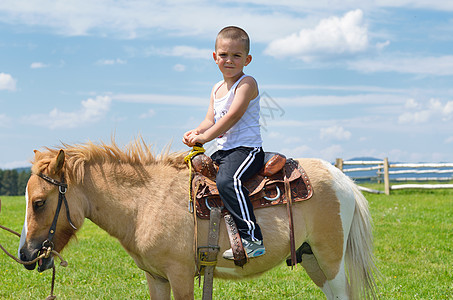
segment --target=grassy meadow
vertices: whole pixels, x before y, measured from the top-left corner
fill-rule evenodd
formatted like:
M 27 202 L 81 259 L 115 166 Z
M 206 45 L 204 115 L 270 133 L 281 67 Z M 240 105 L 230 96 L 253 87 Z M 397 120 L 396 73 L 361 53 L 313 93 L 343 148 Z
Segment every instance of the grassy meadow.
M 381 273 L 379 299 L 453 299 L 453 190 L 401 190 L 392 192 L 391 196 L 367 194 L 374 223 L 374 231 L 376 263 Z M 59 299 L 149 299 L 145 276 L 136 266 L 117 241 L 87 219 L 76 240 L 72 241 L 63 253 L 64 258 L 70 263 L 67 268 L 57 266 L 55 293 Z M 301 265 L 292 270 L 284 264 L 259 277 L 243 281 L 214 280 L 214 299 L 324 299 L 323 294 L 308 277 Z M 51 270 L 40 274 L 36 271 L 28 271 L 0 251 L 0 299 L 44 299 L 50 294 Z M 6 197 L 1 197 L 2 207 L 0 215 L 0 224 L 20 232 L 23 223 L 25 206 L 23 197 Z M 19 241 L 17 237 L 5 231 L 0 230 L 0 243 L 11 252 L 16 254 Z M 196 299 L 201 299 L 202 290 L 195 281 Z M 376 189 L 376 184 L 368 186 Z

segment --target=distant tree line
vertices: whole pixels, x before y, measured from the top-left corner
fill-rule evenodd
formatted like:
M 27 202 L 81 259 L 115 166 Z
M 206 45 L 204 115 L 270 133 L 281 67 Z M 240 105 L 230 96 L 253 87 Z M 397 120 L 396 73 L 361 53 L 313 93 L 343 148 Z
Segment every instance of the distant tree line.
M 29 178 L 31 174 L 31 170 L 19 170 L 15 169 L 11 170 L 0 170 L 0 195 L 7 196 L 11 196 L 24 195 L 27 183 Z

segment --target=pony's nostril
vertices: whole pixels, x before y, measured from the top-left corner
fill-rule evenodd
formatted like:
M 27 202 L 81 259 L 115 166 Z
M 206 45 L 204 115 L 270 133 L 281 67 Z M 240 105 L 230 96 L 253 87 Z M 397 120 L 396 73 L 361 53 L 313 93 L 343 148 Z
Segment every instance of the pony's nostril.
M 24 261 L 28 260 L 27 259 L 26 255 L 23 250 L 20 250 L 19 254 L 20 252 L 20 258 L 19 256 L 20 260 Z
M 33 260 L 33 255 L 27 255 L 27 251 L 26 251 L 22 249 L 19 252 L 19 258 L 24 262 L 28 262 Z M 36 266 L 36 262 L 32 264 L 24 264 L 24 267 L 29 270 L 34 270 Z

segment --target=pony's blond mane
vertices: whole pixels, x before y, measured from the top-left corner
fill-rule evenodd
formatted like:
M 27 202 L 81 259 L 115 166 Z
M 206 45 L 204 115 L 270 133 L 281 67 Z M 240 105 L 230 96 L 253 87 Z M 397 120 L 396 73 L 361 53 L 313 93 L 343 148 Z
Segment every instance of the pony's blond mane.
M 116 163 L 123 164 L 128 164 L 135 167 L 142 167 L 152 165 L 164 165 L 171 166 L 177 169 L 183 169 L 187 167 L 184 161 L 184 157 L 188 152 L 170 152 L 170 145 L 167 145 L 160 154 L 156 154 L 152 149 L 152 147 L 146 144 L 142 138 L 137 138 L 129 144 L 122 150 L 112 138 L 110 146 L 102 142 L 98 144 L 91 142 L 83 144 L 70 145 L 63 143 L 62 147 L 50 148 L 46 148 L 47 152 L 42 153 L 38 156 L 35 156 L 35 160 L 32 167 L 32 172 L 41 172 L 45 170 L 51 161 L 58 153 L 62 149 L 65 153 L 65 172 L 74 180 L 79 182 L 84 178 L 85 165 L 90 164 Z

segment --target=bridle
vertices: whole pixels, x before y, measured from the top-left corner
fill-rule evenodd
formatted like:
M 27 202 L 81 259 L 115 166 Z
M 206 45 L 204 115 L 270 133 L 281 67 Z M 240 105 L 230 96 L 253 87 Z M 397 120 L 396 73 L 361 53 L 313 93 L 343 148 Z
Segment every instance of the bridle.
M 33 173 L 31 174 L 36 175 L 53 185 L 58 186 L 59 192 L 58 203 L 54 218 L 51 226 L 49 230 L 48 238 L 43 242 L 42 247 L 38 252 L 38 254 L 36 258 L 30 261 L 23 261 L 17 258 L 12 255 L 0 244 L 0 249 L 4 251 L 6 254 L 17 262 L 24 265 L 29 265 L 34 264 L 38 261 L 44 258 L 49 258 L 51 254 L 56 255 L 61 261 L 60 265 L 66 268 L 68 264 L 57 251 L 53 250 L 54 246 L 52 241 L 55 234 L 57 221 L 61 208 L 63 201 L 66 208 L 66 213 L 68 221 L 71 226 L 74 230 L 78 230 L 71 221 L 68 204 L 65 195 L 67 191 L 68 186 L 65 182 L 64 172 L 61 175 L 61 181 L 58 181 L 44 174 L 40 173 Z M 45 299 L 56 299 L 56 296 L 54 296 L 54 286 L 56 275 L 56 270 L 55 265 L 52 266 L 53 274 L 52 272 L 51 290 L 50 295 Z M 0 225 L 0 228 L 8 231 L 20 237 L 20 234 L 6 227 Z
M 43 249 L 49 250 L 53 250 L 54 246 L 53 242 L 54 234 L 55 236 L 57 222 L 63 201 L 66 208 L 66 213 L 67 219 L 69 223 L 74 230 L 77 230 L 77 227 L 73 224 L 71 219 L 68 204 L 65 195 L 69 186 L 65 182 L 64 174 L 62 171 L 61 177 L 61 181 L 58 181 L 42 173 L 32 173 L 38 176 L 43 179 L 47 182 L 53 185 L 58 186 L 59 194 L 57 207 L 53 221 L 49 230 L 48 236 L 46 240 L 42 244 Z

